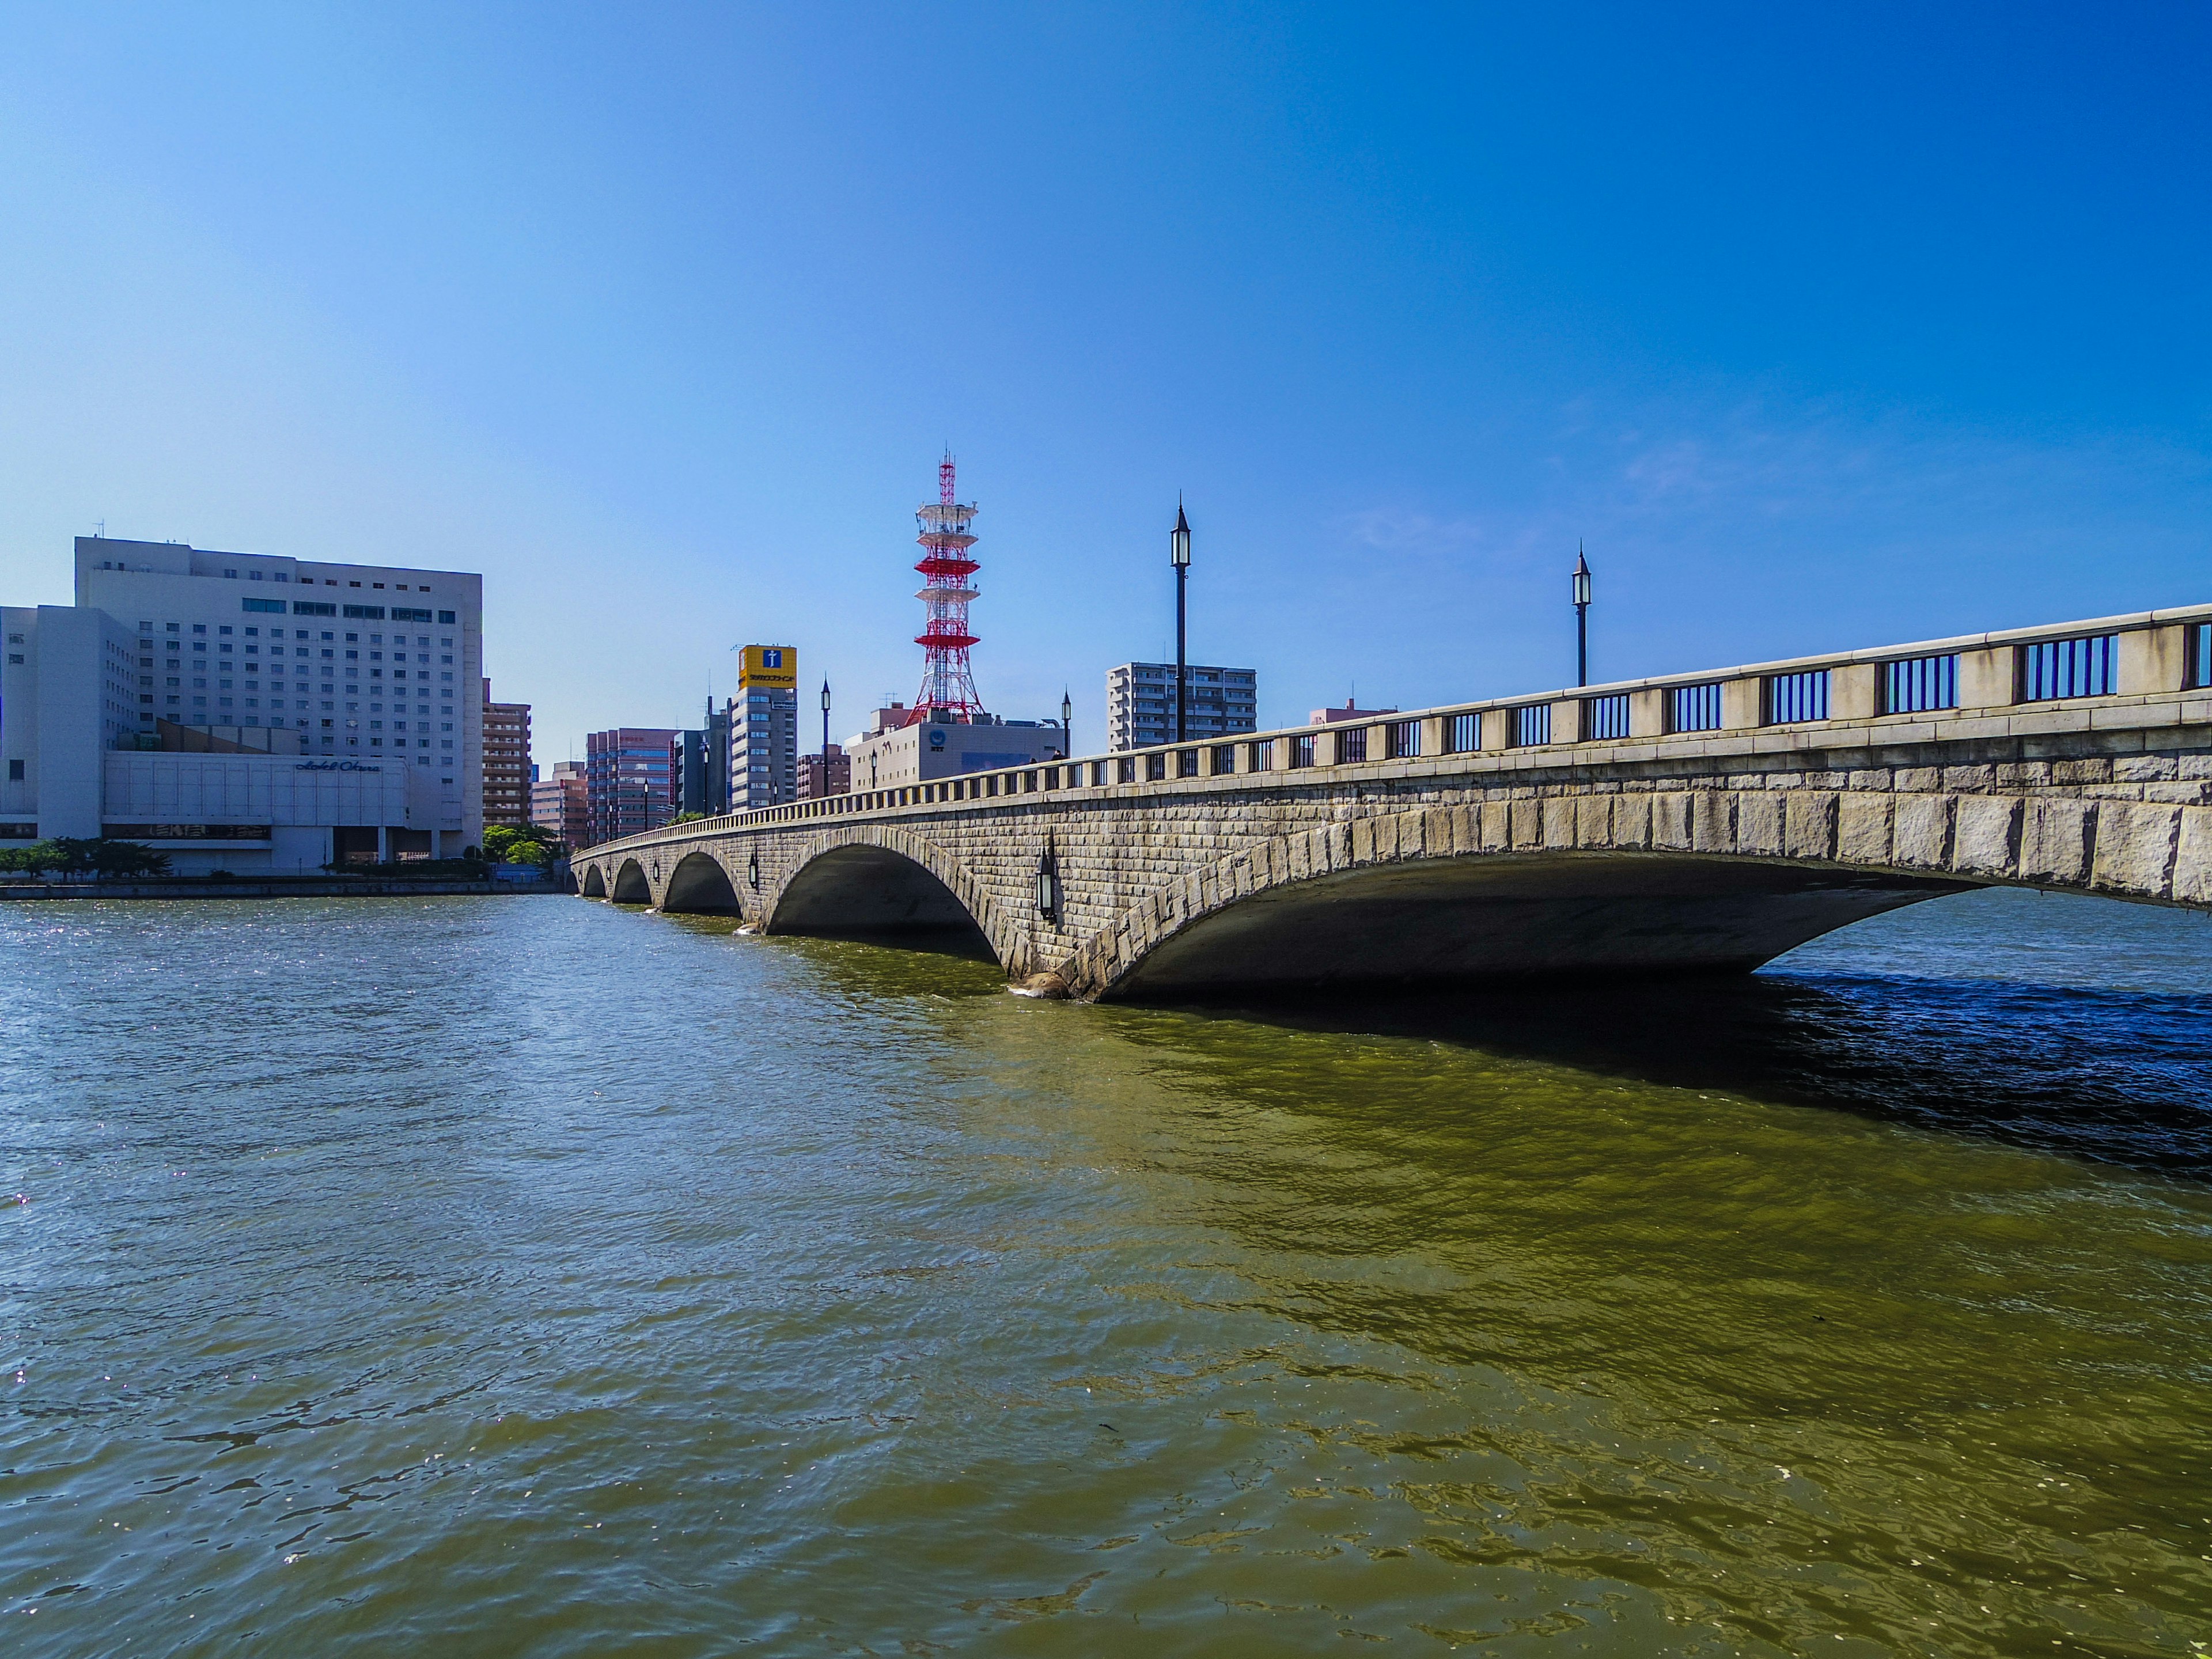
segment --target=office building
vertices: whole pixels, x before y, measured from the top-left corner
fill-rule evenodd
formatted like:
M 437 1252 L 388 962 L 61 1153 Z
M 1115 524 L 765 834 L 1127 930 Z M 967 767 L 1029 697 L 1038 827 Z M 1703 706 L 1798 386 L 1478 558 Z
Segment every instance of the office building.
M 327 864 L 453 856 L 481 840 L 481 578 L 475 574 L 198 550 L 185 544 L 85 538 L 75 543 L 75 605 L 6 608 L 6 662 L 0 665 L 0 842 L 59 836 L 131 838 L 168 854 L 179 874 L 313 872 Z
M 532 818 L 534 824 L 554 834 L 572 850 L 589 844 L 586 769 L 581 763 L 565 761 L 553 763 L 550 777 L 535 781 L 532 787 Z
M 729 810 L 738 811 L 787 803 L 797 799 L 798 742 L 797 652 L 790 647 L 749 645 L 742 648 L 739 692 L 727 705 Z
M 1056 721 L 1007 720 L 985 713 L 964 717 L 943 708 L 915 709 L 895 703 L 877 711 L 869 730 L 854 738 L 848 748 L 850 789 L 886 788 L 1066 757 L 1065 733 Z
M 840 744 L 829 744 L 823 754 L 801 757 L 799 764 L 797 799 L 813 799 L 850 793 L 851 761 Z
M 1131 662 L 1109 670 L 1107 679 L 1109 750 L 1148 747 L 1178 741 L 1176 726 L 1176 665 Z M 1188 666 L 1185 740 L 1194 743 L 1256 730 L 1256 672 L 1251 669 L 1192 665 Z
M 483 823 L 520 827 L 531 822 L 531 704 L 493 702 L 490 680 L 483 681 Z
M 588 734 L 586 740 L 586 784 L 587 846 L 663 827 L 672 816 L 670 744 L 678 733 L 670 728 L 617 728 Z

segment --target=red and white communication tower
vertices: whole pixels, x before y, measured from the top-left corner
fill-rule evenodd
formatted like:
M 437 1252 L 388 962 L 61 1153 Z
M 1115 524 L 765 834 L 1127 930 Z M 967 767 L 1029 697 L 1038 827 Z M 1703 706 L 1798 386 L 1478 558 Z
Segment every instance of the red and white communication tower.
M 926 577 L 926 586 L 916 595 L 927 607 L 926 630 L 915 641 L 926 649 L 925 677 L 915 702 L 915 719 L 926 720 L 931 709 L 972 717 L 984 713 L 973 679 L 969 651 L 978 641 L 969 628 L 969 605 L 978 595 L 969 581 L 981 566 L 969 554 L 978 538 L 969 532 L 977 507 L 957 501 L 954 460 L 948 451 L 939 468 L 940 500 L 918 507 L 916 516 L 924 556 L 915 568 Z

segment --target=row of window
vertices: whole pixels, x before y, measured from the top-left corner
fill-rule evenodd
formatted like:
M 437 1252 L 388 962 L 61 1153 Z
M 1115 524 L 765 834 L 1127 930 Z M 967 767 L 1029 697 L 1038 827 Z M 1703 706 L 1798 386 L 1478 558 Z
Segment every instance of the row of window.
M 387 617 L 387 607 L 375 605 L 346 604 L 341 606 L 331 603 L 295 600 L 289 605 L 293 615 L 320 617 L 341 616 L 349 619 L 382 621 Z M 455 611 L 393 605 L 388 608 L 388 615 L 391 621 L 453 625 L 458 622 Z M 286 601 L 248 598 L 241 600 L 241 609 L 247 613 L 283 615 L 287 611 Z

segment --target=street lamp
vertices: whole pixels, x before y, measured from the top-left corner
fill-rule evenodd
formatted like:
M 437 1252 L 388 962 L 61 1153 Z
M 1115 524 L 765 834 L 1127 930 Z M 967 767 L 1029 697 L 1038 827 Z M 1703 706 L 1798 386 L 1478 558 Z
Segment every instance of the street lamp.
M 830 683 L 825 678 L 820 694 L 820 705 L 823 720 L 823 756 L 826 772 L 828 757 L 827 753 L 830 744 L 830 720 L 831 707 L 831 693 Z
M 1577 617 L 1577 685 L 1588 685 L 1587 617 L 1592 597 L 1591 573 L 1578 543 L 1577 563 L 1572 576 L 1572 602 Z
M 1072 701 L 1065 687 L 1062 706 L 1063 759 L 1072 758 L 1073 753 L 1072 730 Z
M 1049 845 L 1041 858 L 1037 871 L 1037 909 L 1041 920 L 1056 925 L 1058 921 L 1056 859 Z
M 1187 581 L 1190 560 L 1190 531 L 1179 495 L 1176 524 L 1171 536 L 1171 562 L 1176 575 L 1176 740 L 1178 744 L 1187 741 L 1187 659 L 1186 655 Z

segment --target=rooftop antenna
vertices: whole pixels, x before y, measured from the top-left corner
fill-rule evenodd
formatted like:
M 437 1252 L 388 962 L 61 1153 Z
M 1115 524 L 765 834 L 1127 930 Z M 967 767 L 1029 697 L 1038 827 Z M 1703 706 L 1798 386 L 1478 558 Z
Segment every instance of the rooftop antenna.
M 104 518 L 96 523 L 95 538 L 104 538 L 106 521 Z

